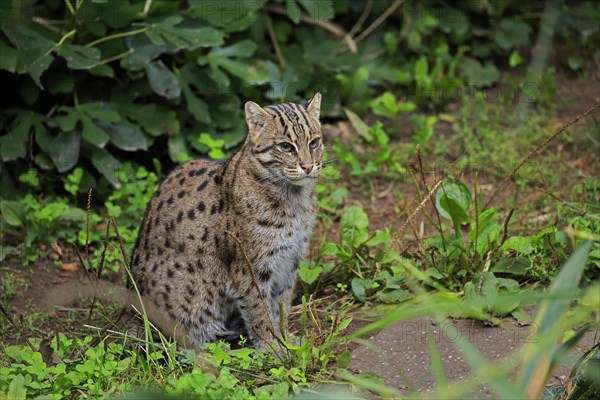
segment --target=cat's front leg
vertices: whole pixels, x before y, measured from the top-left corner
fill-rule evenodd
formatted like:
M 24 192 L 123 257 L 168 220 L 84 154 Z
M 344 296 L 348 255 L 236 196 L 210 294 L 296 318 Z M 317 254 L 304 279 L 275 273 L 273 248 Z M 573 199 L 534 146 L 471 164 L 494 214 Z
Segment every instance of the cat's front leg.
M 251 274 L 240 274 L 233 277 L 233 283 L 232 287 L 240 314 L 246 325 L 248 333 L 255 347 L 262 350 L 277 349 L 279 347 L 277 322 L 274 320 L 269 303 L 267 292 L 257 284 L 256 280 L 252 278 Z M 240 270 L 244 270 L 244 266 L 242 266 Z

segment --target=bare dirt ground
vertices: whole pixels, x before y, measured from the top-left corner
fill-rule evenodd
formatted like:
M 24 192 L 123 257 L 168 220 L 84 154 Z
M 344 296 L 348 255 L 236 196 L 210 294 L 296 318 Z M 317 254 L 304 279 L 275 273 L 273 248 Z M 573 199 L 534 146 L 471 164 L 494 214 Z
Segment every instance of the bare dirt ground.
M 429 392 L 435 390 L 435 380 L 431 370 L 431 362 L 428 345 L 431 336 L 439 352 L 443 367 L 448 381 L 458 380 L 470 376 L 472 372 L 461 351 L 456 345 L 457 340 L 461 337 L 475 347 L 488 361 L 496 361 L 521 350 L 523 345 L 537 340 L 535 333 L 530 332 L 530 326 L 519 326 L 513 318 L 503 318 L 504 326 L 487 326 L 477 321 L 467 320 L 450 321 L 443 325 L 437 325 L 430 318 L 422 317 L 404 321 L 383 330 L 368 338 L 372 345 L 359 347 L 353 351 L 349 369 L 356 373 L 371 371 L 375 372 L 385 380 L 386 384 L 406 394 L 410 388 L 420 392 Z M 553 374 L 550 385 L 559 385 L 569 377 L 571 367 L 579 355 L 583 354 L 583 350 L 578 350 L 569 356 Z M 497 398 L 489 387 L 481 386 L 467 398 L 476 399 L 492 399 Z M 590 348 L 598 339 L 593 332 L 588 332 L 580 343 L 580 349 Z M 515 373 L 519 365 L 515 362 Z

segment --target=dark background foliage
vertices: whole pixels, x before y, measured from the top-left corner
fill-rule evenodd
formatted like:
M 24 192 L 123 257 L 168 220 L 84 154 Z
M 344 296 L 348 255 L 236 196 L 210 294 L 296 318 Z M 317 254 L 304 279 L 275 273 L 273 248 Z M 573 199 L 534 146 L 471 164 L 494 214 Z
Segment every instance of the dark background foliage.
M 499 82 L 498 68 L 518 65 L 529 56 L 528 49 L 537 33 L 544 6 L 559 9 L 556 38 L 577 34 L 576 47 L 561 61 L 576 71 L 597 34 L 598 5 L 593 3 L 510 1 L 493 2 L 301 0 L 206 1 L 200 0 L 4 0 L 0 2 L 0 79 L 3 85 L 0 100 L 0 196 L 5 199 L 15 198 L 30 188 L 23 184 L 23 174 L 34 173 L 39 181 L 38 191 L 62 193 L 67 174 L 78 166 L 82 168 L 81 191 L 93 187 L 102 199 L 120 184 L 118 177 L 124 161 L 153 168 L 151 159 L 159 160 L 164 170 L 197 156 L 225 157 L 238 147 L 247 133 L 242 111 L 245 100 L 267 103 L 304 100 L 317 91 L 324 93 L 324 117 L 341 116 L 342 105 L 363 111 L 374 94 L 386 88 L 413 99 L 424 109 L 441 110 L 464 87 L 486 87 Z M 366 33 L 364 28 L 375 23 L 374 29 Z

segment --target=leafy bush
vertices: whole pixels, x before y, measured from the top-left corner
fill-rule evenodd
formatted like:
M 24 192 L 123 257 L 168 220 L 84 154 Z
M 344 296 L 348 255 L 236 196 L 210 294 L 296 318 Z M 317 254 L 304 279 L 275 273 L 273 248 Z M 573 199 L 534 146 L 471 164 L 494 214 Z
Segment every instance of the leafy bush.
M 166 167 L 202 155 L 220 158 L 228 155 L 243 141 L 246 130 L 240 103 L 248 99 L 263 102 L 292 101 L 308 97 L 317 90 L 325 93 L 324 114 L 339 115 L 339 101 L 359 110 L 369 107 L 371 93 L 378 87 L 392 88 L 397 97 L 411 96 L 422 106 L 437 108 L 460 98 L 463 85 L 490 86 L 499 80 L 497 65 L 516 60 L 522 47 L 530 45 L 537 23 L 524 17 L 540 10 L 541 3 L 462 4 L 457 8 L 440 1 L 400 4 L 391 0 L 371 2 L 289 0 L 221 1 L 180 0 L 147 2 L 140 0 L 71 0 L 44 2 L 13 0 L 0 4 L 0 74 L 5 85 L 0 103 L 0 179 L 3 198 L 16 198 L 17 177 L 31 166 L 41 172 L 43 190 L 51 192 L 64 189 L 55 182 L 78 166 L 82 168 L 82 192 L 93 186 L 101 197 L 107 197 L 111 187 L 119 187 L 118 174 L 124 160 L 149 166 L 145 152 L 158 157 Z M 590 22 L 598 12 L 598 6 L 586 1 L 559 14 L 566 23 L 561 29 L 561 38 L 580 34 L 588 44 L 598 29 Z M 366 28 L 386 11 L 389 16 L 378 29 Z M 346 30 L 352 34 L 354 47 L 342 39 Z M 363 26 L 355 26 L 357 19 L 366 10 Z

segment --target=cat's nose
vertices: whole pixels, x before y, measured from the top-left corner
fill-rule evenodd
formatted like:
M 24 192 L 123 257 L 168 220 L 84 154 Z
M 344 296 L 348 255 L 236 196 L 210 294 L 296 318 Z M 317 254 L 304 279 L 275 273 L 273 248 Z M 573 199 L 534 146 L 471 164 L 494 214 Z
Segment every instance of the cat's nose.
M 313 164 L 311 163 L 307 163 L 309 164 L 301 164 L 301 168 L 308 174 L 312 171 L 313 167 Z

